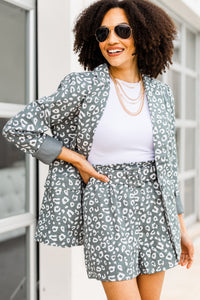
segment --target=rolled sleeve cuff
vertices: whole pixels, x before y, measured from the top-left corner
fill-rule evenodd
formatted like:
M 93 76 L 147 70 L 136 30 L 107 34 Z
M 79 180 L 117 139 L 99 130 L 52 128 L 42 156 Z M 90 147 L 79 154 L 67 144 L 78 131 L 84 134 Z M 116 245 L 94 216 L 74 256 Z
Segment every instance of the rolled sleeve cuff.
M 176 202 L 177 213 L 180 214 L 184 213 L 184 210 L 181 198 L 180 197 L 179 192 L 178 194 L 175 190 L 174 194 L 175 192 Z
M 36 152 L 31 155 L 46 164 L 49 164 L 56 159 L 59 154 L 61 153 L 63 144 L 62 143 L 62 142 L 48 135 L 47 135 L 44 141 L 40 147 Z

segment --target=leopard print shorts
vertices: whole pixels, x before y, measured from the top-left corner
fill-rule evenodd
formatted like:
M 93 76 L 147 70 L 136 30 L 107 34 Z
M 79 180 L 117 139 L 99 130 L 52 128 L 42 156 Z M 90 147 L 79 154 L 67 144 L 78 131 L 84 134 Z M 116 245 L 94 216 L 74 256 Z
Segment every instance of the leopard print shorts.
M 103 281 L 116 281 L 132 279 L 140 274 L 149 274 L 163 271 L 178 265 L 174 248 L 168 231 L 160 186 L 157 180 L 155 161 L 146 161 L 144 162 L 137 162 L 102 165 L 92 165 L 97 171 L 109 177 L 110 182 L 104 182 L 93 177 L 91 177 L 85 188 L 83 198 L 84 238 L 84 256 L 86 269 L 88 278 L 93 278 Z

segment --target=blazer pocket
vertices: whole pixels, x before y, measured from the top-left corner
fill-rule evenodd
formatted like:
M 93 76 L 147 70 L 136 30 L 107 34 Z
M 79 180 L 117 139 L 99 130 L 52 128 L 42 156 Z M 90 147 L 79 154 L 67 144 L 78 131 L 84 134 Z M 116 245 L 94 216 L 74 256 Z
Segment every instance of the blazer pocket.
M 74 176 L 74 174 L 63 174 L 55 175 L 49 174 L 46 179 L 44 186 L 47 189 L 58 188 L 74 190 L 80 190 L 81 188 L 81 181 L 80 177 Z
M 51 224 L 55 226 L 60 226 L 59 223 L 63 223 L 63 234 L 69 235 L 69 231 L 75 232 L 78 236 L 78 229 L 82 221 L 81 198 L 81 190 L 76 188 L 66 188 L 62 186 L 57 185 L 46 189 L 45 192 L 41 209 L 39 214 L 44 216 L 47 224 Z

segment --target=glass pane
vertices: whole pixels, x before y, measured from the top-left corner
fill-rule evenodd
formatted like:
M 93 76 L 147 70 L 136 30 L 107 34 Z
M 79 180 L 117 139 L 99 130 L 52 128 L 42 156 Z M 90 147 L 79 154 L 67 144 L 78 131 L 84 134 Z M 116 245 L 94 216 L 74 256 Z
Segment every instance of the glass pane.
M 0 173 L 0 218 L 3 218 L 25 212 L 25 200 L 26 190 L 25 186 L 26 181 L 25 170 L 25 154 L 17 148 L 14 144 L 9 142 L 2 136 L 1 132 L 4 125 L 8 120 L 1 118 L 0 121 Z
M 181 118 L 180 114 L 181 112 L 181 74 L 179 72 L 171 70 L 169 70 L 168 73 L 168 83 L 172 89 L 175 99 L 175 112 L 176 118 Z
M 27 299 L 26 282 L 26 233 L 25 229 L 21 230 L 18 230 L 8 233 L 0 235 L 0 271 L 1 269 L 0 283 L 1 299 L 25 300 Z
M 186 113 L 185 118 L 188 119 L 195 120 L 196 118 L 196 111 L 195 109 L 196 105 L 195 101 L 196 89 L 196 79 L 193 78 L 189 76 L 186 76 L 186 110 L 185 108 Z
M 193 128 L 186 128 L 185 131 L 185 170 L 195 169 L 195 129 Z
M 26 92 L 26 27 L 26 11 L 13 5 L 9 4 L 4 1 L 0 0 L 0 37 L 1 41 L 0 54 L 0 80 L 1 84 L 0 93 L 0 101 L 3 102 L 8 103 L 25 104 Z
M 185 212 L 184 215 L 187 216 L 194 213 L 195 211 L 194 202 L 195 204 L 194 193 L 194 178 L 189 179 L 185 180 L 184 191 L 184 200 L 185 198 L 184 208 Z
M 196 34 L 187 29 L 186 32 L 186 67 L 187 67 L 194 70 L 196 69 L 196 38 Z
M 174 49 L 173 60 L 174 62 L 181 63 L 181 24 L 177 22 L 174 19 L 175 25 L 176 23 L 178 33 L 177 36 L 176 40 L 173 41 L 174 45 Z

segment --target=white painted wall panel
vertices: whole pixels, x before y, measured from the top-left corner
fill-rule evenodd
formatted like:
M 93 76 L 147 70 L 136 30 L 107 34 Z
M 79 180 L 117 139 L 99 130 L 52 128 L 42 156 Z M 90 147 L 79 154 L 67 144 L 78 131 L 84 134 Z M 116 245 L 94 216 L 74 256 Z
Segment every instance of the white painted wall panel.
M 72 31 L 74 26 L 75 21 L 79 14 L 84 8 L 84 1 L 82 0 L 71 0 L 69 1 L 70 11 L 69 21 L 70 39 L 70 52 L 71 56 L 70 63 L 70 71 L 83 71 L 83 69 L 78 62 L 78 58 L 77 54 L 74 53 L 73 50 L 74 36 Z
M 194 12 L 200 16 L 200 0 L 182 0 L 185 4 L 189 6 Z
M 52 94 L 56 90 L 60 82 L 69 71 L 70 69 L 70 58 L 69 19 L 69 2 L 65 0 L 59 0 L 59 6 L 57 1 L 51 0 L 38 0 L 38 69 L 39 97 Z M 47 246 L 40 243 L 40 300 L 56 300 L 70 299 L 70 264 L 71 248 L 66 248 L 64 249 L 59 247 Z M 39 182 L 41 183 L 40 188 L 40 206 L 42 201 L 44 180 L 45 180 L 47 174 L 48 166 L 40 162 L 40 171 Z

